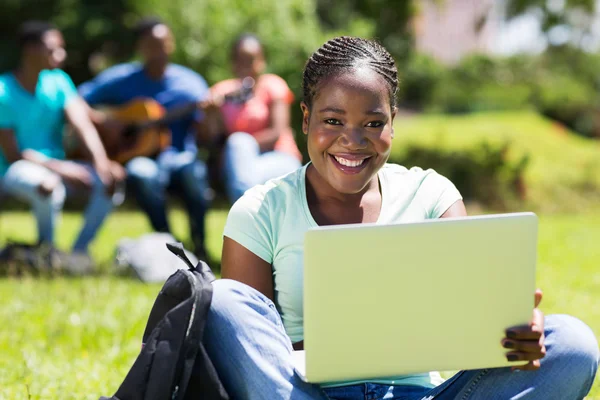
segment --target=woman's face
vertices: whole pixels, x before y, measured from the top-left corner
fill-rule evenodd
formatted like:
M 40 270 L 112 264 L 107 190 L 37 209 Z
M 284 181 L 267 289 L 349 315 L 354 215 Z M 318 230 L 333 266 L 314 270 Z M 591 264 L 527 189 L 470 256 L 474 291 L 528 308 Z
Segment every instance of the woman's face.
M 262 48 L 258 40 L 248 39 L 241 42 L 236 49 L 233 59 L 233 69 L 236 76 L 241 79 L 247 77 L 251 77 L 256 80 L 264 71 L 266 64 Z
M 303 120 L 303 130 L 308 136 L 308 152 L 314 168 L 325 182 L 339 193 L 356 194 L 364 190 L 387 160 L 390 154 L 393 135 L 393 121 L 395 114 L 390 103 L 388 87 L 383 77 L 368 67 L 364 66 L 326 79 L 319 84 L 310 109 L 302 102 Z

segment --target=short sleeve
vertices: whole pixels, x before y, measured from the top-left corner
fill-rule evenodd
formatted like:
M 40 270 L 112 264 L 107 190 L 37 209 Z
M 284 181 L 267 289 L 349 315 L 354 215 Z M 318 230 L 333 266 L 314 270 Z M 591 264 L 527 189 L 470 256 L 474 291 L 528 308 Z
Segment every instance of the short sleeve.
M 93 79 L 80 85 L 78 89 L 79 93 L 87 103 L 93 106 L 98 105 L 119 105 L 117 94 L 125 89 L 121 86 L 125 78 L 135 71 L 134 66 L 127 64 L 123 64 L 109 68 L 102 72 Z
M 458 200 L 462 200 L 462 196 L 455 186 L 450 180 L 431 169 L 424 171 L 426 175 L 421 184 L 419 191 L 420 198 L 426 205 L 428 213 L 428 218 L 436 219 L 442 216 L 446 210 Z
M 229 212 L 225 226 L 223 235 L 237 242 L 250 251 L 265 261 L 270 264 L 273 262 L 274 254 L 272 229 L 268 202 L 265 196 L 261 191 L 263 187 L 259 186 L 246 192 L 232 207 Z
M 269 95 L 269 103 L 279 100 L 282 100 L 288 104 L 293 103 L 294 99 L 293 93 L 285 81 L 285 80 L 276 75 L 271 74 L 264 76 L 269 78 L 265 84 L 265 86 Z
M 3 81 L 0 80 L 0 129 L 12 129 L 14 124 L 13 118 L 12 117 L 12 113 L 8 106 L 8 89 Z
M 68 74 L 61 70 L 55 70 L 57 74 L 58 87 L 62 93 L 63 97 L 63 107 L 65 107 L 74 99 L 78 97 L 78 93 L 76 88 L 72 80 Z

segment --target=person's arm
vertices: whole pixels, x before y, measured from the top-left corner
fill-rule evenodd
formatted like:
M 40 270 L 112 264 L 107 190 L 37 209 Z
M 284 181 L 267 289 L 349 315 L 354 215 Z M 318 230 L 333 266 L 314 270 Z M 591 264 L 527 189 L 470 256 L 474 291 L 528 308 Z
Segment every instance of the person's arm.
M 14 133 L 11 129 L 0 129 L 0 147 L 7 160 L 11 164 L 20 160 L 25 160 L 44 167 L 58 175 L 61 178 L 71 183 L 75 186 L 80 187 L 89 188 L 92 183 L 91 177 L 85 168 L 77 164 L 74 164 L 60 160 L 50 158 L 34 150 L 30 149 L 19 150 Z M 56 176 L 52 176 L 47 181 L 43 182 L 39 188 L 42 194 L 47 195 L 51 193 L 53 189 L 59 181 Z
M 0 149 L 9 163 L 12 163 L 18 161 L 23 158 L 19 150 L 13 130 L 9 129 L 4 129 L 0 128 Z
M 219 139 L 224 137 L 226 133 L 226 127 L 222 117 L 220 108 L 223 102 L 222 96 L 210 95 L 208 98 L 200 102 L 198 106 L 203 115 L 203 119 L 194 119 L 194 126 L 196 133 L 196 138 L 198 143 L 210 147 L 218 146 Z
M 107 188 L 111 188 L 113 184 L 113 175 L 111 171 L 112 167 L 98 133 L 91 121 L 88 112 L 88 107 L 82 98 L 77 97 L 69 101 L 65 108 L 65 114 L 68 120 L 72 125 L 81 142 L 85 149 L 91 157 L 94 166 L 100 178 Z
M 223 241 L 222 262 L 222 276 L 223 278 L 236 280 L 254 288 L 273 301 L 274 295 L 272 268 L 270 264 L 237 242 L 230 238 L 225 236 Z
M 260 131 L 255 133 L 254 137 L 258 142 L 262 152 L 273 150 L 276 143 L 283 131 L 290 129 L 290 104 L 289 104 L 283 100 L 274 100 L 271 104 L 269 109 L 270 119 L 270 123 L 269 127 Z

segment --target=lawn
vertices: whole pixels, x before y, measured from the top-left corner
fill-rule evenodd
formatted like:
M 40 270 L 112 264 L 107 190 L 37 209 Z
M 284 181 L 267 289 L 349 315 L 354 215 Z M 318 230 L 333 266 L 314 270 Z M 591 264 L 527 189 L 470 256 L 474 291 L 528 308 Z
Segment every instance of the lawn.
M 139 351 L 140 341 L 147 316 L 160 285 L 145 285 L 135 280 L 110 276 L 108 266 L 117 238 L 124 235 L 136 236 L 149 229 L 143 216 L 135 212 L 118 212 L 109 218 L 93 248 L 94 257 L 105 262 L 104 273 L 98 277 L 79 279 L 0 279 L 0 319 L 3 323 L 0 332 L 0 399 L 97 399 L 99 395 L 113 394 Z M 545 292 L 543 310 L 548 313 L 570 313 L 586 321 L 596 333 L 600 335 L 600 245 L 600 214 L 542 216 L 540 222 L 538 282 Z M 4 237 L 31 239 L 34 231 L 33 219 L 25 212 L 2 213 L 0 220 L 0 234 Z M 225 218 L 225 211 L 211 212 L 208 218 L 209 250 L 213 256 L 218 256 L 220 249 L 220 236 Z M 71 214 L 65 214 L 62 227 L 70 234 L 60 238 L 59 243 L 64 247 L 71 241 L 80 218 Z M 173 212 L 174 230 L 184 237 L 186 224 L 184 215 L 180 212 Z M 589 398 L 600 399 L 600 382 L 596 382 Z

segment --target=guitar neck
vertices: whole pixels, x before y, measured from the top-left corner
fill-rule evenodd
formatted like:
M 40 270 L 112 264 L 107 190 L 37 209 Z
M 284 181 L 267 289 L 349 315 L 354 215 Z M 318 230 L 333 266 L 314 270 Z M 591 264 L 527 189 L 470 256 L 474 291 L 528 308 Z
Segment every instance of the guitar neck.
M 142 130 L 161 126 L 165 126 L 169 124 L 174 121 L 178 120 L 187 116 L 195 111 L 197 107 L 197 103 L 193 102 L 175 108 L 167 112 L 163 117 L 156 119 L 147 121 L 138 125 L 136 129 Z
M 175 121 L 185 117 L 194 112 L 198 107 L 199 102 L 194 102 L 186 104 L 174 108 L 167 112 L 163 117 L 156 119 L 147 121 L 140 124 L 136 125 L 136 129 L 139 130 L 149 129 L 155 127 L 165 126 Z M 252 88 L 243 88 L 224 95 L 224 102 L 244 102 L 252 95 Z

